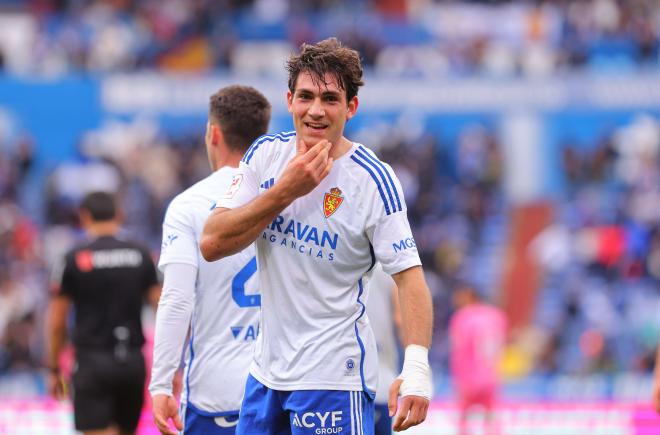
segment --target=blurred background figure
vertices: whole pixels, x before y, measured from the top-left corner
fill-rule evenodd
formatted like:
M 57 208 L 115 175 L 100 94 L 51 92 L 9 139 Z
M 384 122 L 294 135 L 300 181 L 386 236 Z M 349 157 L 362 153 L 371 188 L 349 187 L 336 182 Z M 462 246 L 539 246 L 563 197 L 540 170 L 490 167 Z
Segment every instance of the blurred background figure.
M 506 319 L 501 309 L 484 302 L 474 288 L 467 284 L 461 284 L 453 292 L 453 303 L 456 310 L 449 323 L 450 357 L 450 367 L 460 414 L 460 435 L 469 435 L 468 424 L 469 414 L 478 408 L 485 413 L 485 433 L 491 435 L 500 434 L 495 414 L 500 379 L 498 368 L 505 342 L 506 332 Z
M 69 316 L 73 315 L 71 335 L 75 351 L 75 367 L 72 374 L 72 395 L 76 429 L 88 435 L 127 435 L 135 433 L 142 409 L 146 376 L 146 368 L 142 350 L 145 341 L 142 328 L 141 315 L 143 302 L 149 301 L 155 309 L 160 292 L 154 264 L 147 250 L 136 243 L 118 238 L 121 220 L 113 195 L 105 192 L 94 192 L 85 196 L 80 207 L 80 220 L 91 241 L 75 248 L 66 255 L 58 290 L 51 300 L 48 312 L 48 364 L 50 372 L 48 384 L 51 395 L 57 399 L 67 398 L 65 381 L 61 375 L 60 360 L 66 339 Z
M 380 263 L 376 263 L 372 277 L 369 282 L 369 299 L 366 304 L 368 317 L 375 336 L 378 353 L 379 373 L 378 371 L 379 381 L 375 401 L 375 435 L 392 435 L 392 419 L 389 415 L 387 404 L 389 388 L 401 370 L 401 356 L 399 350 L 401 341 L 398 336 L 401 322 L 398 301 L 397 287 L 390 275 L 384 272 Z

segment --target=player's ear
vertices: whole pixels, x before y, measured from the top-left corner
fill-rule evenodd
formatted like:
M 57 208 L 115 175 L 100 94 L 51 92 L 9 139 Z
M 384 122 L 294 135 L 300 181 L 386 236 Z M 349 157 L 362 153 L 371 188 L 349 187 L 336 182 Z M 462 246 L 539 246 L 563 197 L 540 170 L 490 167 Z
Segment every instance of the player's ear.
M 346 117 L 346 121 L 350 119 L 356 114 L 359 103 L 358 98 L 359 97 L 355 96 L 348 102 L 348 109 Z
M 293 94 L 290 89 L 289 91 L 288 89 L 286 97 L 287 99 L 287 108 L 290 113 L 292 113 Z
M 206 144 L 210 143 L 211 139 L 211 124 L 210 120 L 207 120 L 205 135 L 205 140 Z
M 126 215 L 122 207 L 117 207 L 114 219 L 118 224 L 120 224 L 124 222 Z
M 216 145 L 223 139 L 223 135 L 219 125 L 215 124 L 216 123 L 211 123 L 210 126 L 211 132 L 210 130 L 211 136 L 211 144 Z
M 88 210 L 84 209 L 80 209 L 78 212 L 78 217 L 80 226 L 84 229 L 88 227 L 92 222 L 91 214 L 90 214 Z

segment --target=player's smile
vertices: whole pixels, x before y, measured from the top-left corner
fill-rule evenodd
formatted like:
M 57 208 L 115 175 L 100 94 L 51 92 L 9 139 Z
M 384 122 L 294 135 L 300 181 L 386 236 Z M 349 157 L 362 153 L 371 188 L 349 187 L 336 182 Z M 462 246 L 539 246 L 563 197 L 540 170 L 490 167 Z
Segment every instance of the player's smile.
M 319 134 L 322 136 L 328 127 L 328 124 L 323 124 L 316 122 L 304 122 L 304 125 L 310 130 L 311 130 L 312 134 Z

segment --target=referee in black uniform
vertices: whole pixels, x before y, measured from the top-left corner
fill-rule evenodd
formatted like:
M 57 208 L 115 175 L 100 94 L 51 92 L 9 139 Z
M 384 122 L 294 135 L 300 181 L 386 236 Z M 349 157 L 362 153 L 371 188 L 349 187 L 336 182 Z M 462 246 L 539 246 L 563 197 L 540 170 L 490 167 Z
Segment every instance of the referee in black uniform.
M 144 340 L 141 321 L 141 310 L 145 299 L 156 306 L 160 290 L 154 264 L 147 250 L 136 243 L 119 239 L 116 235 L 121 227 L 113 196 L 103 192 L 95 192 L 86 196 L 81 204 L 79 214 L 82 226 L 93 241 L 72 249 L 66 256 L 59 289 L 51 300 L 48 319 L 48 339 L 49 388 L 51 395 L 59 399 L 66 396 L 64 383 L 60 375 L 58 361 L 66 339 L 66 326 L 71 308 L 73 307 L 72 340 L 76 353 L 76 363 L 72 376 L 72 386 L 75 427 L 87 435 L 133 434 L 138 424 L 144 397 L 145 363 L 141 350 Z

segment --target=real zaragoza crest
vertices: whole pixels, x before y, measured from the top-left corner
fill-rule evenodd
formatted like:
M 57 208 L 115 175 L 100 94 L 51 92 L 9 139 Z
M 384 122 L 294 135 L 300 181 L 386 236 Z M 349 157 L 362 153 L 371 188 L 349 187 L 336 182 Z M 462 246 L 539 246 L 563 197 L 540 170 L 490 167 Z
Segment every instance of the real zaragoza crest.
M 330 216 L 337 210 L 344 200 L 343 196 L 341 196 L 342 192 L 338 187 L 331 188 L 329 193 L 325 193 L 324 198 L 324 214 L 327 219 Z

